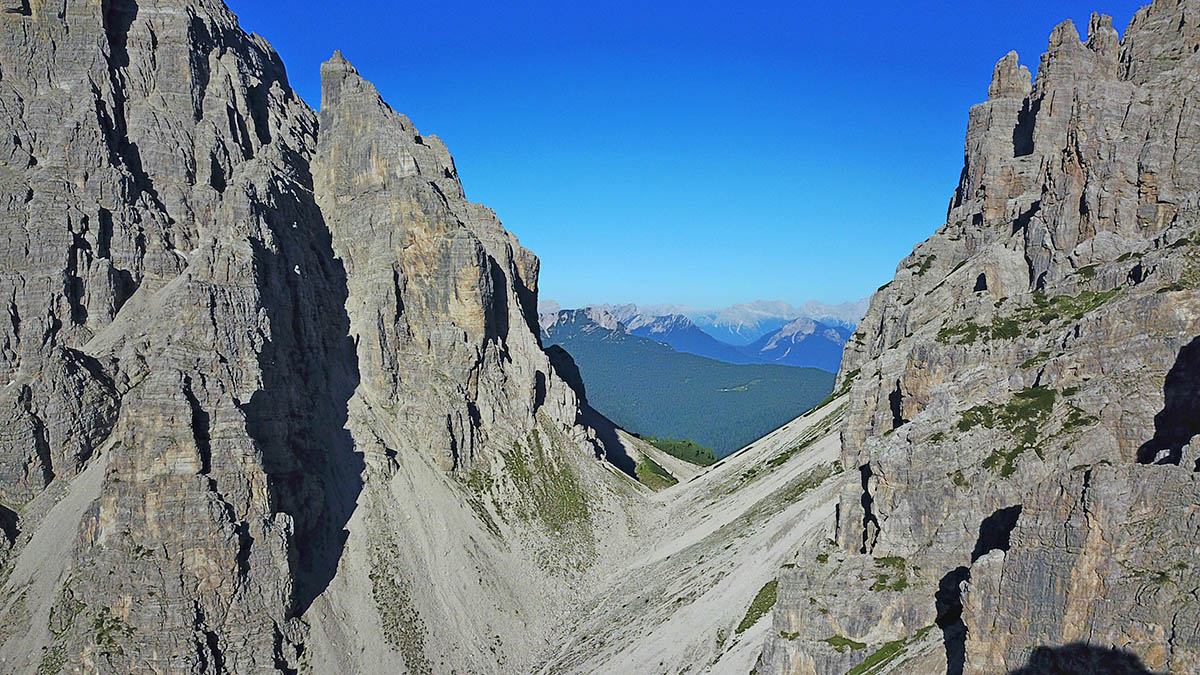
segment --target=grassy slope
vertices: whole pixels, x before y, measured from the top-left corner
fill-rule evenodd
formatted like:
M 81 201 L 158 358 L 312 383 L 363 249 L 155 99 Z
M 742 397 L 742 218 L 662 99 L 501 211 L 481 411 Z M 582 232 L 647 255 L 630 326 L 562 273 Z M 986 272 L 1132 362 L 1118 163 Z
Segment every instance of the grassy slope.
M 689 440 L 677 440 L 656 438 L 651 436 L 644 439 L 655 447 L 672 456 L 698 466 L 708 466 L 713 464 L 718 460 L 712 449 L 695 443 Z

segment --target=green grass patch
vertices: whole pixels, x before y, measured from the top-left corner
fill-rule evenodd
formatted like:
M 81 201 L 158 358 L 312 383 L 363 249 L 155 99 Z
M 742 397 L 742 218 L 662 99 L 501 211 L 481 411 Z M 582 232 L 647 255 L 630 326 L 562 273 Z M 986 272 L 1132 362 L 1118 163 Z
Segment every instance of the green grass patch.
M 867 648 L 866 644 L 839 635 L 835 635 L 821 640 L 840 653 L 844 653 L 850 650 L 861 650 Z
M 376 534 L 377 543 L 371 550 L 372 565 L 369 576 L 372 586 L 372 594 L 380 620 L 383 638 L 398 651 L 408 672 L 417 673 L 433 673 L 433 667 L 425 653 L 426 626 L 412 602 L 409 592 L 409 582 L 402 569 L 402 558 L 397 546 L 386 534 Z
M 962 415 L 956 425 L 956 428 L 961 432 L 966 432 L 978 426 L 983 426 L 990 429 L 995 427 L 995 412 L 993 406 L 983 405 L 979 405 L 966 410 Z
M 1032 305 L 1021 308 L 1010 317 L 994 317 L 990 325 L 980 325 L 969 319 L 960 324 L 942 327 L 937 334 L 937 340 L 945 344 L 970 345 L 981 339 L 1014 339 L 1020 336 L 1029 325 L 1039 323 L 1045 326 L 1060 318 L 1076 321 L 1106 303 L 1119 294 L 1121 289 L 1117 288 L 1101 292 L 1086 291 L 1077 296 L 1056 296 L 1051 298 L 1041 291 L 1034 292 Z M 1030 336 L 1038 334 L 1035 330 L 1028 332 Z
M 919 277 L 924 276 L 931 268 L 936 256 L 932 254 L 924 256 L 914 263 L 909 265 L 906 269 L 915 270 L 914 274 Z
M 1063 432 L 1067 433 L 1096 424 L 1099 420 L 1095 416 L 1086 415 L 1083 410 L 1072 406 L 1067 418 L 1063 424 Z
M 885 643 L 862 662 L 847 672 L 847 675 L 871 675 L 879 672 L 887 665 L 900 656 L 908 645 L 923 639 L 934 626 L 928 626 L 921 629 L 911 637 Z
M 777 600 L 777 579 L 773 579 L 764 585 L 756 595 L 742 620 L 736 629 L 736 633 L 740 634 L 751 627 L 763 616 L 772 609 Z
M 1184 269 L 1177 280 L 1173 283 L 1158 289 L 1157 293 L 1173 292 L 1189 290 L 1200 288 L 1200 266 L 1194 258 Z
M 1098 292 L 1086 291 L 1077 296 L 1057 296 L 1050 298 L 1043 291 L 1038 291 L 1033 294 L 1034 303 L 1032 307 L 1023 308 L 1019 314 L 1019 318 L 1038 321 L 1044 324 L 1048 324 L 1055 320 L 1062 318 L 1073 320 L 1079 320 L 1088 313 L 1100 307 L 1119 294 L 1121 289 L 1115 288 L 1107 291 Z
M 1055 404 L 1058 394 L 1055 389 L 1044 387 L 1034 387 L 1017 392 L 1010 401 L 1002 406 L 983 405 L 975 406 L 965 411 L 955 426 L 959 431 L 966 432 L 980 425 L 990 429 L 1000 427 L 1007 431 L 1017 442 L 1016 448 L 994 450 L 984 461 L 984 467 L 998 471 L 1002 477 L 1009 477 L 1015 470 L 1015 461 L 1018 456 L 1036 444 Z
M 1001 477 L 1010 477 L 1015 471 L 1015 464 L 1016 458 L 1023 454 L 1026 448 L 1012 448 L 1008 449 L 999 449 L 995 450 L 984 459 L 983 466 L 986 468 L 997 471 Z
M 710 448 L 699 444 L 687 439 L 679 440 L 663 438 L 638 436 L 660 450 L 674 457 L 699 466 L 710 466 L 717 461 L 714 451 Z
M 466 502 L 489 531 L 495 536 L 500 537 L 501 533 L 498 525 L 487 508 L 485 501 L 492 492 L 494 482 L 491 476 L 483 471 L 471 470 L 466 478 L 465 483 L 469 493 L 466 498 Z M 497 509 L 499 514 L 499 504 L 497 503 Z
M 643 457 L 635 467 L 635 473 L 638 481 L 655 491 L 664 489 L 678 483 L 677 479 L 661 466 L 648 457 Z
M 965 323 L 952 326 L 943 326 L 939 331 L 936 338 L 939 342 L 946 344 L 964 344 L 969 345 L 975 343 L 980 334 L 981 326 L 968 319 Z
M 826 436 L 834 426 L 842 421 L 843 417 L 840 410 L 824 420 L 817 426 L 807 431 L 805 437 L 798 443 L 786 449 L 766 462 L 766 466 L 768 470 L 774 469 L 788 462 L 792 457 L 808 448 Z M 752 471 L 758 472 L 752 467 Z
M 1054 389 L 1046 387 L 1034 387 L 1016 393 L 1011 401 L 1004 406 L 1000 420 L 1011 433 L 1025 446 L 1032 446 L 1038 439 L 1040 428 L 1049 416 L 1059 393 Z
M 767 461 L 767 466 L 770 470 L 784 464 L 796 454 L 808 448 L 820 439 L 821 435 L 814 435 L 798 444 L 789 448 Z
M 1043 351 L 1026 360 L 1018 367 L 1023 370 L 1042 363 L 1048 360 L 1051 356 L 1049 351 Z
M 133 636 L 134 632 L 122 619 L 114 615 L 109 607 L 102 607 L 93 619 L 93 637 L 95 644 L 99 647 L 101 655 L 107 658 L 124 655 L 123 643 L 127 641 Z
M 521 499 L 516 508 L 518 516 L 525 520 L 538 520 L 553 533 L 562 532 L 575 523 L 588 520 L 589 508 L 587 495 L 576 476 L 563 459 L 556 461 L 544 449 L 539 433 L 534 429 L 525 448 L 514 442 L 511 452 L 500 451 L 506 472 Z
M 854 380 L 860 373 L 860 369 L 856 369 L 847 373 L 841 388 L 833 392 L 809 411 L 810 413 L 820 409 L 834 400 L 848 392 Z
M 906 560 L 902 557 L 896 556 L 889 556 L 875 559 L 874 564 L 877 569 L 882 571 L 877 572 L 871 590 L 876 592 L 888 590 L 899 592 L 905 590 L 908 585 Z

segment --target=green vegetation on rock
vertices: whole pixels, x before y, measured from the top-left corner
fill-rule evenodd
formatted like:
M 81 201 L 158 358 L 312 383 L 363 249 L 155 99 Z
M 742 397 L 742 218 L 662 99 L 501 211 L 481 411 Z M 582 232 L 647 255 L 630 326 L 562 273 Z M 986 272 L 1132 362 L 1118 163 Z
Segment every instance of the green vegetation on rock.
M 689 440 L 680 440 L 639 436 L 639 437 L 666 453 L 672 456 L 699 466 L 708 466 L 714 464 L 717 459 L 712 449 Z
M 385 640 L 399 652 L 408 672 L 425 674 L 433 672 L 433 668 L 425 653 L 425 624 L 412 604 L 408 590 L 408 581 L 404 576 L 400 552 L 392 540 L 380 527 L 372 538 L 374 542 L 371 551 L 371 570 L 369 577 L 372 584 L 372 594 Z
M 133 636 L 133 629 L 129 626 L 119 617 L 115 616 L 108 607 L 102 607 L 93 620 L 93 637 L 95 644 L 99 647 L 101 656 L 109 657 L 123 655 L 124 651 L 121 643 Z
M 908 645 L 919 641 L 926 636 L 934 626 L 926 626 L 911 637 L 888 642 L 871 654 L 862 662 L 847 672 L 847 675 L 871 675 L 881 672 L 884 667 L 889 664 L 902 654 Z
M 849 650 L 861 650 L 867 648 L 866 644 L 838 635 L 834 635 L 821 641 L 828 643 L 834 649 L 840 653 L 844 653 Z
M 521 499 L 516 508 L 517 515 L 526 521 L 538 521 L 553 533 L 560 533 L 575 523 L 588 520 L 589 510 L 587 495 L 574 473 L 564 459 L 555 460 L 545 450 L 538 430 L 534 429 L 525 446 L 514 442 L 511 451 L 500 451 L 506 473 Z
M 88 606 L 74 596 L 72 589 L 77 580 L 70 577 L 64 584 L 60 595 L 51 606 L 47 626 L 54 639 L 49 648 L 45 651 L 36 671 L 37 675 L 55 675 L 63 670 L 67 659 L 66 651 L 67 643 L 79 617 Z
M 468 475 L 466 483 L 469 493 L 465 500 L 488 530 L 497 537 L 501 536 L 501 530 L 489 511 L 485 502 L 492 493 L 493 483 L 492 477 L 488 473 L 478 470 L 472 470 Z
M 773 579 L 764 585 L 756 595 L 742 620 L 736 629 L 736 633 L 740 634 L 751 627 L 763 616 L 773 608 L 777 599 L 777 579 Z
M 1050 352 L 1046 351 L 1042 351 L 1037 354 L 1027 359 L 1018 366 L 1022 369 L 1026 369 L 1039 364 L 1043 363 L 1050 358 Z
M 914 263 L 909 265 L 906 269 L 915 270 L 914 274 L 919 277 L 924 276 L 931 268 L 936 256 L 932 254 L 924 256 Z
M 635 467 L 635 473 L 638 481 L 655 491 L 661 490 L 676 484 L 678 480 L 665 469 L 648 457 L 643 457 Z
M 833 427 L 844 419 L 844 405 L 842 410 L 837 411 L 830 415 L 821 423 L 808 431 L 798 443 L 786 449 L 767 461 L 766 468 L 773 469 L 783 465 L 794 456 L 802 452 L 826 436 Z
M 1120 293 L 1121 289 L 1116 288 L 1100 292 L 1086 291 L 1077 296 L 1056 296 L 1049 299 L 1044 292 L 1038 291 L 1033 294 L 1034 306 L 1030 308 L 1025 308 L 1019 312 L 1018 319 L 1023 321 L 1036 320 L 1044 324 L 1048 324 L 1057 319 L 1064 318 L 1071 320 L 1079 320 L 1088 313 L 1103 305 Z
M 1086 291 L 1077 296 L 1062 295 L 1051 298 L 1041 291 L 1033 292 L 1031 305 L 1019 309 L 1010 317 L 994 317 L 989 325 L 980 325 L 969 319 L 960 324 L 944 326 L 939 330 L 936 340 L 945 344 L 972 345 L 978 340 L 1005 339 L 1015 339 L 1024 332 L 1035 336 L 1038 331 L 1036 324 L 1048 325 L 1056 320 L 1065 319 L 1076 321 L 1103 305 L 1120 293 L 1121 289 L 1117 288 L 1102 292 Z
M 900 592 L 906 589 L 908 585 L 907 572 L 907 561 L 903 557 L 891 556 L 878 558 L 873 562 L 878 570 L 871 591 L 881 591 L 888 590 Z
M 1015 470 L 1015 459 L 1026 450 L 1035 446 L 1055 404 L 1058 394 L 1056 390 L 1045 387 L 1034 387 L 1017 392 L 1010 401 L 1002 406 L 986 405 L 975 406 L 965 411 L 955 427 L 964 433 L 980 425 L 990 429 L 1000 427 L 1007 431 L 1017 443 L 1016 448 L 996 449 L 983 462 L 984 467 L 998 471 L 1002 477 L 1009 477 Z
M 849 392 L 849 390 L 854 380 L 860 373 L 860 369 L 856 369 L 847 373 L 842 386 L 837 391 L 833 392 L 809 411 L 806 415 L 811 414 L 816 411 L 819 410 L 839 397 Z

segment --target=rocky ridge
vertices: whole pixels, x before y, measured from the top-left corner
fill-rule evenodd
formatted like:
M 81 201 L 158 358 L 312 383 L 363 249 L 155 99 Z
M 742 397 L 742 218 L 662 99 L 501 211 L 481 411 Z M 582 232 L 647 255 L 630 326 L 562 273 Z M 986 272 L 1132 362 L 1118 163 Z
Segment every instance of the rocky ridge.
M 8 319 L 0 329 L 0 522 L 4 529 L 1 663 L 7 672 L 241 672 L 364 669 L 400 662 L 410 672 L 519 666 L 546 648 L 545 635 L 595 566 L 606 564 L 638 527 L 629 522 L 648 492 L 604 459 L 625 446 L 558 376 L 539 344 L 536 323 L 537 262 L 486 208 L 466 201 L 446 146 L 391 110 L 339 54 L 324 66 L 322 113 L 313 112 L 291 91 L 280 58 L 262 38 L 244 33 L 220 0 L 124 0 L 54 3 L 33 0 L 6 5 L 0 54 L 4 269 L 0 289 Z
M 323 66 L 320 114 L 294 95 L 277 53 L 259 36 L 246 34 L 220 0 L 109 0 L 101 2 L 31 0 L 4 4 L 0 65 L 4 266 L 0 289 L 8 319 L 0 325 L 0 665 L 5 672 L 554 672 L 639 663 L 652 653 L 676 667 L 749 668 L 770 618 L 760 597 L 800 542 L 824 533 L 824 517 L 793 522 L 820 501 L 825 514 L 847 474 L 836 464 L 838 404 L 790 424 L 736 456 L 703 471 L 622 432 L 590 408 L 571 355 L 538 342 L 537 261 L 486 207 L 467 201 L 446 145 L 392 109 L 339 53 Z M 609 620 L 627 622 L 628 649 L 603 639 Z M 671 595 L 627 582 L 674 577 Z M 741 557 L 757 563 L 727 571 Z
M 839 498 L 835 537 L 780 581 L 775 623 L 758 670 L 795 673 L 876 672 L 1087 672 L 1094 667 L 1192 672 L 1200 668 L 1200 609 L 1190 591 L 1200 583 L 1193 553 L 1200 496 L 1193 436 L 1198 433 L 1196 336 L 1200 335 L 1200 117 L 1194 93 L 1200 78 L 1200 8 L 1191 0 L 1158 0 L 1138 12 L 1121 38 L 1107 16 L 1093 15 L 1084 41 L 1069 21 L 1055 27 L 1034 81 L 1012 52 L 997 64 L 986 101 L 971 109 L 962 177 L 942 227 L 899 265 L 894 281 L 878 291 L 846 351 L 838 382 L 851 401 L 842 433 L 841 463 L 860 475 Z

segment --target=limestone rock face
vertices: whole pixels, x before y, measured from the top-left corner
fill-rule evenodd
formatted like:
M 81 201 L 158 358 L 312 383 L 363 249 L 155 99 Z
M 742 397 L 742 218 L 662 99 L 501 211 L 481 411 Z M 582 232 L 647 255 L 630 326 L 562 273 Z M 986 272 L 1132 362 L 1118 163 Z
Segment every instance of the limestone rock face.
M 901 263 L 892 282 L 880 290 L 847 347 L 839 381 L 852 400 L 843 431 L 842 462 L 861 476 L 839 501 L 834 552 L 781 582 L 775 632 L 798 637 L 771 640 L 763 665 L 796 672 L 838 672 L 888 646 L 893 670 L 926 673 L 929 635 L 941 641 L 940 669 L 985 673 L 1025 667 L 1040 673 L 1055 663 L 1087 664 L 1103 649 L 1158 671 L 1191 672 L 1200 658 L 1196 627 L 1200 611 L 1189 591 L 1200 584 L 1200 569 L 1188 557 L 1195 539 L 1196 463 L 1188 443 L 1200 430 L 1196 407 L 1200 293 L 1200 115 L 1193 93 L 1200 80 L 1200 6 L 1189 0 L 1158 1 L 1139 11 L 1120 40 L 1107 17 L 1093 15 L 1085 42 L 1068 21 L 1054 29 L 1034 82 L 1013 52 L 997 63 L 987 101 L 970 109 L 965 165 L 944 225 Z M 828 614 L 812 616 L 809 600 L 828 604 Z M 864 645 L 848 648 L 835 635 Z
M 321 137 L 313 167 L 317 198 L 332 233 L 334 251 L 345 264 L 350 297 L 347 306 L 363 379 L 359 394 L 392 415 L 448 470 L 472 466 L 492 426 L 529 431 L 535 411 L 550 403 L 553 417 L 572 422 L 576 403 L 569 390 L 553 374 L 539 344 L 536 327 L 536 291 L 538 260 L 501 226 L 492 210 L 466 200 L 449 152 L 437 136 L 422 136 L 408 119 L 390 109 L 339 53 L 322 67 Z M 448 386 L 430 389 L 435 380 Z
M 374 585 L 349 552 L 423 551 L 433 560 L 431 541 L 367 535 L 380 522 L 396 522 L 397 502 L 388 496 L 397 470 L 425 477 L 412 489 L 448 523 L 460 513 L 461 529 L 436 541 L 509 551 L 503 563 L 528 572 L 530 588 L 542 585 L 531 549 L 568 530 L 582 548 L 605 526 L 596 518 L 534 529 L 509 510 L 499 526 L 489 519 L 515 499 L 511 479 L 482 501 L 464 485 L 532 454 L 579 485 L 572 498 L 597 491 L 590 507 L 571 502 L 578 520 L 601 512 L 620 480 L 594 460 L 607 450 L 582 417 L 575 392 L 556 375 L 538 341 L 535 311 L 538 263 L 486 208 L 466 201 L 446 146 L 389 109 L 340 56 L 324 66 L 324 108 L 320 117 L 291 91 L 280 58 L 262 38 L 244 33 L 221 0 L 27 0 L 0 11 L 0 312 L 0 552 L 3 584 L 0 668 L 7 672 L 288 672 L 316 661 L 360 671 L 363 664 L 337 663 L 357 625 L 330 639 L 313 603 L 344 586 L 342 579 L 363 572 L 353 602 L 406 647 L 408 669 L 420 671 L 438 651 L 480 670 L 496 666 L 497 654 L 526 659 L 537 645 L 495 645 L 491 660 L 422 644 L 416 621 L 399 621 L 381 599 L 419 576 L 420 568 L 393 555 Z M 523 609 L 534 615 L 570 591 L 566 581 L 541 596 L 491 579 L 492 594 L 526 593 Z M 432 632 L 442 629 L 441 605 L 429 601 L 424 620 Z M 579 548 L 573 579 L 596 563 Z M 419 605 L 424 590 L 402 593 Z M 451 593 L 431 580 L 431 594 Z

